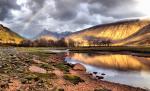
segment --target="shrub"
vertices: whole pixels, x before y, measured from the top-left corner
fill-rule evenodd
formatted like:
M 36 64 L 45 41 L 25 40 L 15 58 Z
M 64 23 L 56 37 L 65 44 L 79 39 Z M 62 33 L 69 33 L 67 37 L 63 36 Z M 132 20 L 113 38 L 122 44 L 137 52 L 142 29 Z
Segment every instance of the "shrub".
M 107 89 L 102 88 L 98 88 L 100 89 L 96 89 L 93 91 L 112 91 Z
M 64 72 L 69 72 L 70 67 L 69 66 L 62 63 L 58 63 L 60 64 L 55 65 L 55 67 L 60 69 L 61 70 L 66 71 Z
M 30 74 L 21 79 L 21 83 L 25 84 L 31 82 L 32 80 L 37 81 L 39 80 L 39 77 L 33 74 Z
M 45 74 L 41 73 L 34 73 L 39 77 L 49 79 L 56 79 L 57 77 L 58 76 L 54 73 L 49 73 Z
M 71 83 L 76 84 L 81 83 L 79 82 L 83 82 L 85 81 L 80 78 L 80 77 L 73 75 L 69 74 L 65 74 L 67 75 L 64 75 L 64 79 L 67 80 L 69 80 Z

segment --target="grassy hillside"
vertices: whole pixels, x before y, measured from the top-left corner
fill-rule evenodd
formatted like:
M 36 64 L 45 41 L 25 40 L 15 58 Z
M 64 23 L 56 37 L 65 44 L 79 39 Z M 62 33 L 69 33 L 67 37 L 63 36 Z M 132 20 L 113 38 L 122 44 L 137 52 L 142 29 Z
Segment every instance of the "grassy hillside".
M 66 40 L 71 39 L 75 41 L 76 42 L 81 42 L 81 44 L 85 46 L 89 44 L 89 40 L 88 42 L 87 37 L 94 37 L 105 40 L 110 40 L 114 43 L 119 43 L 123 41 L 124 39 L 124 42 L 128 42 L 128 40 L 132 38 L 132 39 L 135 38 L 131 36 L 139 37 L 139 33 L 141 35 L 148 33 L 150 32 L 146 30 L 139 31 L 142 29 L 146 26 L 150 24 L 150 21 L 148 20 L 126 20 L 128 21 L 123 21 L 107 24 L 99 25 L 83 30 L 72 34 L 66 37 Z M 136 34 L 137 32 L 138 34 Z
M 22 37 L 16 33 L 12 31 L 8 28 L 3 26 L 4 25 L 0 25 L 0 43 L 14 43 L 19 44 L 23 39 L 23 37 Z
M 150 45 L 150 24 L 146 26 L 141 29 L 137 32 L 131 36 L 123 40 L 122 43 L 125 45 L 132 45 L 130 44 L 135 45 Z

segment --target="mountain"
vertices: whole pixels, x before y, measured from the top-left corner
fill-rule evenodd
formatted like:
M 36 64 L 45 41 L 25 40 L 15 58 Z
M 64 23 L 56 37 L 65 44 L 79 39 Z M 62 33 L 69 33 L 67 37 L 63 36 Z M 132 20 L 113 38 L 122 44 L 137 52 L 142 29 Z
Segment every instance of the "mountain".
M 130 36 L 127 38 L 123 40 L 121 40 L 123 41 L 119 43 L 122 43 L 124 45 L 150 45 L 150 24 L 140 29 L 139 30 L 139 31 L 135 33 L 131 36 Z
M 54 41 L 69 35 L 70 34 L 72 33 L 70 32 L 64 32 L 60 33 L 56 32 L 52 32 L 47 30 L 44 30 L 35 37 L 32 39 L 42 39 L 40 38 L 50 40 L 54 40 Z
M 150 21 L 148 20 L 132 19 L 130 20 L 125 20 L 112 23 L 99 25 L 89 28 L 76 32 L 71 34 L 66 37 L 65 36 L 66 41 L 68 40 L 72 40 L 76 42 L 80 43 L 81 46 L 85 45 L 83 46 L 89 45 L 89 40 L 92 40 L 92 38 L 96 38 L 100 40 L 111 40 L 112 43 L 116 45 L 127 45 L 138 44 L 136 43 L 142 40 L 143 41 L 148 41 L 150 39 L 149 35 L 150 31 Z M 147 38 L 148 40 L 146 40 Z
M 33 38 L 34 40 L 39 39 L 53 40 L 56 41 L 57 39 L 57 35 L 58 37 L 57 33 L 52 32 L 47 30 L 43 30 L 42 32 L 37 35 Z
M 24 38 L 19 35 L 16 33 L 12 31 L 8 28 L 0 24 L 0 43 L 14 43 L 19 44 Z

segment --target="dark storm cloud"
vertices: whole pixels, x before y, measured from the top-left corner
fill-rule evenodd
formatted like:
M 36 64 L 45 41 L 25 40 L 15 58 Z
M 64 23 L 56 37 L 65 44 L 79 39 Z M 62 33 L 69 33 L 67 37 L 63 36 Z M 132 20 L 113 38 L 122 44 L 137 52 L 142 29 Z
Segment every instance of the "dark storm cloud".
M 76 0 L 72 1 L 74 0 L 56 0 L 55 3 L 56 7 L 56 11 L 51 13 L 54 18 L 61 20 L 69 20 L 75 18 L 77 13 L 76 6 L 77 8 L 77 2 L 74 1 Z
M 112 16 L 116 18 L 122 18 L 133 17 L 137 17 L 142 15 L 141 13 L 134 10 L 134 6 L 136 5 L 136 1 L 134 0 L 89 0 L 90 5 L 89 8 L 90 13 L 95 14 L 95 13 L 100 14 L 106 16 Z
M 89 3 L 93 4 L 94 3 L 98 3 L 111 8 L 112 7 L 118 6 L 119 5 L 123 5 L 134 4 L 136 2 L 133 0 L 88 0 Z
M 98 14 L 104 18 L 105 17 L 111 17 L 115 19 L 118 19 L 132 17 L 138 17 L 142 15 L 142 14 L 134 10 L 134 5 L 135 7 L 136 3 L 134 0 L 56 0 L 55 3 L 56 7 L 56 11 L 51 13 L 53 17 L 53 18 L 58 19 L 63 21 L 68 20 L 78 19 L 73 21 L 75 21 L 75 23 L 84 24 L 89 23 L 92 21 L 87 16 L 87 15 L 85 16 L 79 15 L 82 16 L 77 18 L 78 13 L 79 13 L 81 8 L 83 8 L 79 5 L 83 4 L 87 4 L 87 6 L 88 12 L 85 13 L 89 13 L 89 16 L 91 16 L 95 14 Z M 86 18 L 90 20 L 88 20 L 84 19 Z M 105 23 L 105 21 L 101 21 L 104 23 Z M 106 19 L 101 19 L 104 20 Z
M 0 20 L 3 20 L 9 16 L 9 13 L 10 9 L 19 9 L 19 7 L 16 3 L 16 0 L 0 0 Z
M 44 2 L 47 0 L 27 0 L 29 1 L 25 4 L 27 5 L 28 5 L 28 6 L 32 11 L 34 13 L 38 12 L 40 8 L 41 9 L 44 5 Z

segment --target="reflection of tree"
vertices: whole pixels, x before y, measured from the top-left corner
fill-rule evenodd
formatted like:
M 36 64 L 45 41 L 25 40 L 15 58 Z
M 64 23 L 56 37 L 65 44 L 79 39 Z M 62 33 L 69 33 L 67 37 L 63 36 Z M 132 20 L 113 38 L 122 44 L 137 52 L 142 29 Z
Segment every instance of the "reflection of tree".
M 92 53 L 88 52 L 90 53 L 84 53 L 89 57 L 94 57 L 99 55 L 101 54 L 94 52 L 96 53 L 90 52 Z
M 73 57 L 74 55 L 74 53 L 70 52 L 66 55 L 69 57 Z
M 119 70 L 125 71 L 126 69 L 126 71 L 129 70 L 147 70 L 147 67 L 149 70 L 150 66 L 147 64 L 141 63 L 142 60 L 145 60 L 145 62 L 148 62 L 149 60 L 145 58 L 141 58 L 143 59 L 133 56 L 127 55 L 113 54 L 115 55 L 111 54 L 104 54 L 106 55 L 98 54 L 93 54 L 93 56 L 91 52 L 91 54 L 79 53 L 74 53 L 74 56 L 73 54 L 72 59 L 77 60 L 83 63 L 88 64 L 95 66 L 106 68 L 114 69 Z

